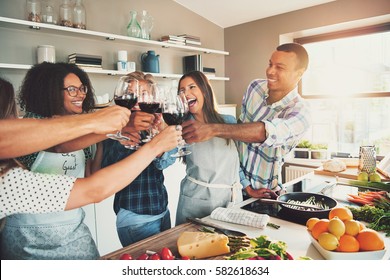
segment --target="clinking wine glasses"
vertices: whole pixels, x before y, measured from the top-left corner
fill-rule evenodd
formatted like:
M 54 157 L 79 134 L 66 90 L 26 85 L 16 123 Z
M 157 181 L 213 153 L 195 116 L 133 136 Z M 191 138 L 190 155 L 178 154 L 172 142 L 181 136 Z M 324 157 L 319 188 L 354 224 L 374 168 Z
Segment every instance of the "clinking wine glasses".
M 124 107 L 128 108 L 130 111 L 138 101 L 138 93 L 139 87 L 138 80 L 131 78 L 127 76 L 122 76 L 119 80 L 115 89 L 114 96 L 114 100 L 115 104 Z M 121 134 L 121 131 L 117 131 L 115 134 L 106 134 L 109 138 L 120 141 L 126 141 L 131 139 Z
M 181 125 L 188 116 L 189 112 L 189 107 L 184 93 L 180 91 L 178 95 L 177 93 L 167 95 L 162 105 L 162 112 L 164 120 L 168 125 Z M 192 153 L 191 151 L 183 150 L 184 144 L 185 144 L 184 139 L 178 146 L 178 152 L 170 156 L 175 157 L 182 157 Z
M 152 114 L 157 114 L 161 113 L 162 93 L 162 88 L 157 86 L 155 83 L 151 83 L 147 82 L 148 83 L 141 83 L 139 86 L 138 107 L 144 112 Z M 153 125 L 148 129 L 148 136 L 142 142 L 148 142 L 158 133 L 158 129 Z

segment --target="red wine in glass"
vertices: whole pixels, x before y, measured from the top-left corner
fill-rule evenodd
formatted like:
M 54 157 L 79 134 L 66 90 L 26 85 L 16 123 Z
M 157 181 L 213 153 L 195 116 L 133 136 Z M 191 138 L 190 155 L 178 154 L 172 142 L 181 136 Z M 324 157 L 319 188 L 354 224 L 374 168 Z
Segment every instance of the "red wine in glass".
M 186 118 L 187 118 L 188 114 L 189 113 L 163 113 L 163 118 L 165 122 L 169 125 L 181 125 Z
M 128 108 L 128 109 L 132 109 L 135 105 L 137 102 L 137 98 L 135 95 L 131 94 L 127 95 L 120 97 L 114 99 L 116 105 L 117 105 Z
M 150 103 L 144 102 L 139 102 L 138 104 L 141 110 L 148 113 L 152 114 L 157 113 L 160 109 L 161 111 L 160 104 L 161 103 L 154 102 Z

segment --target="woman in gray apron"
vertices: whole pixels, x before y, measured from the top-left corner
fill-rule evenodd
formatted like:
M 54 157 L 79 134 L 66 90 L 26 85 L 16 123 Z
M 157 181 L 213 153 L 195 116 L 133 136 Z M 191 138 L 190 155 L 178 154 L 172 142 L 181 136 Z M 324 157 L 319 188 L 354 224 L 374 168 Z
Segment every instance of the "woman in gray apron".
M 228 207 L 242 201 L 242 183 L 245 178 L 241 171 L 238 153 L 234 141 L 215 137 L 207 141 L 194 144 L 186 148 L 193 152 L 182 159 L 186 164 L 186 176 L 181 182 L 178 206 L 176 216 L 176 225 L 186 222 L 186 218 L 191 217 L 201 218 L 211 214 L 214 209 L 218 207 Z M 194 71 L 183 76 L 179 82 L 179 91 L 184 92 L 188 101 L 191 114 L 191 118 L 204 123 L 236 123 L 234 116 L 224 115 L 220 115 L 215 109 L 213 91 L 206 76 L 202 72 Z

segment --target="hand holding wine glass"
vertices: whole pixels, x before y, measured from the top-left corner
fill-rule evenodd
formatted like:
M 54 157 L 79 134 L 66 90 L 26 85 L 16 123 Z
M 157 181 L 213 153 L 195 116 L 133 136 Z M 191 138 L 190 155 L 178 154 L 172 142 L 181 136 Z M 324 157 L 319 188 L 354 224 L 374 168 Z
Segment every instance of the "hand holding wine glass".
M 138 81 L 127 76 L 122 76 L 119 80 L 115 89 L 114 100 L 115 104 L 124 107 L 128 108 L 129 110 L 134 107 L 138 100 Z M 120 141 L 125 140 L 129 140 L 129 138 L 121 134 L 118 130 L 116 134 L 106 134 L 109 138 Z
M 187 117 L 189 113 L 189 108 L 186 97 L 183 92 L 179 92 L 179 94 L 174 93 L 174 94 L 167 95 L 162 107 L 162 112 L 164 120 L 168 125 L 181 125 Z M 183 150 L 184 144 L 179 142 L 178 148 L 178 152 L 170 156 L 175 157 L 180 157 L 185 156 L 192 153 L 187 150 Z

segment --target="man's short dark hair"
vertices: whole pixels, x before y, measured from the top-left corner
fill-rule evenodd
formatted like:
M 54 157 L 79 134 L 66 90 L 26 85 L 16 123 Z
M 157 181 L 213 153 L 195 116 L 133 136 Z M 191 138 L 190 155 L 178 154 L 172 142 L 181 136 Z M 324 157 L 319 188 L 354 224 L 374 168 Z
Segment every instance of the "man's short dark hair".
M 298 66 L 299 68 L 303 68 L 306 70 L 308 65 L 309 59 L 308 54 L 305 48 L 301 45 L 297 43 L 285 43 L 287 44 L 283 44 L 277 47 L 277 51 L 290 52 L 292 52 L 296 54 L 299 62 Z

